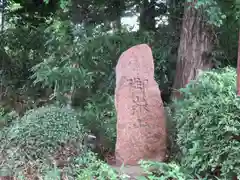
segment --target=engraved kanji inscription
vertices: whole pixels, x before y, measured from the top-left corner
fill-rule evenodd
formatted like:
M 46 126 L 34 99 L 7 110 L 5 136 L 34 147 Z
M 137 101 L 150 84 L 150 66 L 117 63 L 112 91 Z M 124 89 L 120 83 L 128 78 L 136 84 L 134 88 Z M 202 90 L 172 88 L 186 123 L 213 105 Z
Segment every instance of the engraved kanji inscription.
M 132 97 L 132 103 L 133 101 L 132 110 L 132 115 L 136 115 L 138 120 L 140 120 L 143 118 L 142 114 L 144 114 L 148 112 L 149 111 L 147 102 L 146 97 L 146 86 L 148 82 L 148 80 L 146 79 L 143 80 L 139 77 L 134 77 L 136 78 L 128 79 L 128 81 L 131 89 Z
M 144 89 L 146 86 L 148 82 L 148 80 L 147 79 L 141 80 L 142 79 L 138 77 L 134 77 L 134 78 L 127 79 L 128 83 L 131 87 L 132 88 L 137 89 L 144 90 Z

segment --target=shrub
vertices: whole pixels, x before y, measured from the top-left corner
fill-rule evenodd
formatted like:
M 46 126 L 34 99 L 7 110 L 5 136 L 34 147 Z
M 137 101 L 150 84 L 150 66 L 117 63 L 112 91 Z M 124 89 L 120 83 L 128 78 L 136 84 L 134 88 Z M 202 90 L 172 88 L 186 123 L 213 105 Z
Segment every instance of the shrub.
M 86 128 L 90 130 L 99 138 L 99 135 L 105 142 L 105 148 L 110 148 L 108 149 L 112 151 L 114 149 L 116 140 L 116 118 L 114 102 L 114 97 L 109 95 L 105 93 L 97 93 L 97 94 L 87 101 L 87 104 L 81 114 L 81 117 L 82 121 Z
M 91 97 L 97 90 L 106 91 L 113 93 L 114 87 L 114 70 L 118 59 L 122 52 L 137 44 L 146 43 L 150 45 L 153 50 L 153 55 L 155 59 L 156 72 L 158 82 L 161 86 L 161 89 L 167 90 L 172 77 L 169 73 L 169 70 L 174 62 L 169 62 L 169 57 L 171 53 L 172 45 L 172 34 L 168 32 L 163 32 L 158 34 L 147 32 L 143 33 L 129 32 L 107 33 L 98 28 L 91 29 L 91 36 L 87 35 L 88 30 L 78 26 L 74 26 L 68 21 L 60 21 L 56 19 L 44 32 L 47 38 L 46 49 L 42 55 L 44 60 L 32 67 L 33 75 L 31 76 L 35 83 L 39 83 L 45 86 L 54 86 L 56 91 L 55 96 L 59 100 L 65 92 L 69 92 L 74 88 L 75 90 L 81 87 L 81 94 L 85 99 Z M 157 36 L 160 37 L 165 36 L 169 38 L 162 38 L 160 44 L 154 40 Z
M 81 156 L 78 160 L 80 167 L 78 174 L 78 180 L 89 179 L 109 180 L 127 180 L 127 178 L 128 176 L 124 174 L 120 175 L 112 168 L 108 165 L 100 160 L 98 160 L 96 155 L 92 153 L 88 153 L 84 156 Z
M 236 76 L 235 69 L 230 68 L 226 68 L 216 72 L 216 70 L 207 72 L 201 74 L 198 80 L 192 82 L 185 88 L 181 89 L 183 96 L 183 100 L 177 100 L 174 102 L 175 110 L 174 120 L 177 126 L 177 142 L 181 150 L 182 156 L 181 160 L 182 166 L 192 170 L 194 172 L 204 175 L 208 173 L 214 173 L 223 179 L 231 179 L 232 177 L 240 174 L 240 143 L 237 139 L 240 134 L 240 99 L 236 95 Z
M 10 125 L 12 121 L 17 120 L 19 118 L 18 114 L 14 111 L 10 112 L 6 112 L 5 109 L 0 107 L 0 129 Z
M 80 180 L 84 179 L 115 180 L 126 180 L 130 178 L 127 174 L 124 173 L 124 171 L 120 172 L 121 171 L 118 172 L 111 167 L 105 163 L 97 159 L 95 154 L 91 153 L 88 153 L 84 156 L 79 157 L 81 158 L 76 159 L 78 163 L 79 167 L 78 174 L 78 179 Z M 176 179 L 179 180 L 186 180 L 193 179 L 200 180 L 204 180 L 197 176 L 193 176 L 183 168 L 179 165 L 173 162 L 168 164 L 159 162 L 147 161 L 140 161 L 141 168 L 143 169 L 144 175 L 135 177 L 139 180 L 161 180 L 159 179 L 168 180 Z
M 166 180 L 170 180 L 174 179 L 179 180 L 187 180 L 191 179 L 200 180 L 201 178 L 197 176 L 195 176 L 195 177 L 188 172 L 187 172 L 185 168 L 182 167 L 178 164 L 174 162 L 167 163 L 150 161 L 140 161 L 140 164 L 143 169 L 147 174 L 147 178 L 143 177 L 141 177 L 141 180 L 148 180 L 146 179 L 157 180 L 161 179 Z
M 77 146 L 75 147 L 81 149 L 81 145 L 83 137 L 84 131 L 81 124 L 78 114 L 73 110 L 65 107 L 49 106 L 45 106 L 37 109 L 28 111 L 21 119 L 3 132 L 2 131 L 1 142 L 6 142 L 0 145 L 1 149 L 4 153 L 5 158 L 5 165 L 8 165 L 13 168 L 20 167 L 26 163 L 32 161 L 36 161 L 40 162 L 49 160 L 53 154 L 61 148 L 66 144 L 70 142 L 75 142 Z

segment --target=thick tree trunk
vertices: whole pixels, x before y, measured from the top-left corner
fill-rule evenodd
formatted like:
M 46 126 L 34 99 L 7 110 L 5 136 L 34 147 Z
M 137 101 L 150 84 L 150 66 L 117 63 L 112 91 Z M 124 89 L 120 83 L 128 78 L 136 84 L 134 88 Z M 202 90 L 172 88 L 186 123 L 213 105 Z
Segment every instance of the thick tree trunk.
M 180 97 L 179 89 L 184 87 L 188 84 L 190 80 L 194 80 L 198 75 L 200 70 L 204 70 L 212 67 L 212 63 L 210 59 L 213 46 L 213 28 L 209 25 L 203 19 L 203 11 L 201 8 L 197 9 L 193 8 L 191 3 L 186 3 L 185 6 L 181 32 L 180 42 L 178 51 L 178 55 L 176 69 L 176 74 L 173 86 L 173 97 Z

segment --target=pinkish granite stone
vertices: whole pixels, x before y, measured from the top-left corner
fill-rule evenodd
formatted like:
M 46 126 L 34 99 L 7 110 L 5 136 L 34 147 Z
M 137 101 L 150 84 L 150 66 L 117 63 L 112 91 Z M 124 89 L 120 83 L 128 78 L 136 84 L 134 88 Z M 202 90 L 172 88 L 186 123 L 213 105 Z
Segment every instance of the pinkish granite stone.
M 150 160 L 161 161 L 165 160 L 166 154 L 166 130 L 164 109 L 158 85 L 154 79 L 154 65 L 152 52 L 149 46 L 145 44 L 140 44 L 129 49 L 122 54 L 116 67 L 116 78 L 115 101 L 115 105 L 117 113 L 117 137 L 115 153 L 116 157 L 116 161 L 119 165 L 123 163 L 126 165 L 137 165 L 138 161 L 142 159 L 145 160 Z

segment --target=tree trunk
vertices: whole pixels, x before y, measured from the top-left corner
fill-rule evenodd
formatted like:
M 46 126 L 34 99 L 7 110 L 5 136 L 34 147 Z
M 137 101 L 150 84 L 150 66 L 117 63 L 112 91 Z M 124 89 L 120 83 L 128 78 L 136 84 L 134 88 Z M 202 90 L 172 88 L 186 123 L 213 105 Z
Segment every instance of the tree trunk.
M 121 22 L 122 13 L 125 9 L 125 1 L 121 0 L 114 0 L 112 3 L 112 8 L 111 8 L 113 12 L 112 11 L 111 15 L 114 19 L 113 20 L 113 30 L 116 31 L 121 31 L 122 27 Z
M 152 30 L 153 32 L 156 28 L 156 23 L 155 19 L 156 11 L 155 2 L 157 0 L 151 0 L 150 2 L 147 0 L 143 0 L 141 7 L 140 18 L 140 26 L 139 24 L 140 31 L 147 31 Z
M 182 27 L 181 31 L 180 42 L 178 52 L 178 56 L 177 60 L 175 80 L 174 80 L 172 96 L 176 98 L 180 97 L 179 89 L 184 87 L 188 84 L 190 80 L 194 80 L 199 73 L 199 71 L 207 69 L 212 67 L 211 56 L 214 40 L 213 32 L 213 28 L 209 25 L 203 19 L 203 9 L 199 8 L 200 9 L 195 9 L 192 3 L 185 3 L 184 15 L 182 23 Z
M 121 22 L 121 16 L 119 16 L 119 18 L 118 16 L 116 20 L 112 22 L 113 27 L 112 28 L 114 32 L 118 32 L 121 31 L 122 27 Z

